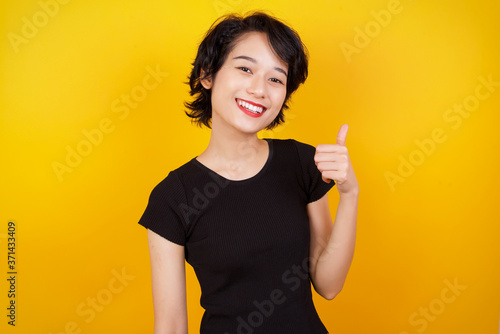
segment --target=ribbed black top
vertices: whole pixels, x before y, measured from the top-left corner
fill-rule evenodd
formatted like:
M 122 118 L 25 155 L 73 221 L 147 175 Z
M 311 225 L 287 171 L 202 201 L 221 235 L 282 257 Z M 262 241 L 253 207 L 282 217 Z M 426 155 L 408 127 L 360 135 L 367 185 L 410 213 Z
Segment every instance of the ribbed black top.
M 200 334 L 275 334 L 279 333 L 298 334 L 324 334 L 328 332 L 319 317 L 313 304 L 308 266 L 310 239 L 309 222 L 306 205 L 322 197 L 335 183 L 325 183 L 314 161 L 315 147 L 292 139 L 265 139 L 269 144 L 269 155 L 265 165 L 256 175 L 244 180 L 229 180 L 214 172 L 194 158 L 171 172 L 152 190 L 147 207 L 138 223 L 171 241 L 184 246 L 186 260 L 193 268 L 199 281 L 202 293 L 200 303 L 205 310 L 200 329 Z

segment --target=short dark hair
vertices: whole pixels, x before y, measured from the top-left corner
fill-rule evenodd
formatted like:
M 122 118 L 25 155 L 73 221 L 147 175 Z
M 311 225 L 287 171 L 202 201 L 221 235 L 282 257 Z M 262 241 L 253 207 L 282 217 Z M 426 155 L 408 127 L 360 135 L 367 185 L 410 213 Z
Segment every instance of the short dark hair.
M 289 66 L 286 89 L 286 95 L 281 109 L 278 115 L 265 129 L 271 129 L 284 122 L 284 115 L 283 111 L 289 108 L 287 103 L 292 94 L 300 85 L 304 83 L 308 75 L 308 52 L 297 32 L 276 18 L 261 11 L 249 13 L 246 17 L 233 13 L 221 17 L 214 22 L 206 34 L 199 46 L 192 70 L 186 83 L 190 86 L 190 95 L 196 98 L 191 102 L 184 102 L 184 106 L 191 111 L 185 111 L 186 115 L 190 117 L 192 123 L 196 123 L 200 127 L 204 126 L 211 128 L 212 109 L 211 102 L 211 91 L 204 88 L 200 81 L 201 70 L 205 70 L 205 75 L 202 79 L 212 76 L 213 80 L 224 63 L 227 56 L 235 46 L 239 38 L 250 32 L 262 32 L 266 34 L 273 50 Z

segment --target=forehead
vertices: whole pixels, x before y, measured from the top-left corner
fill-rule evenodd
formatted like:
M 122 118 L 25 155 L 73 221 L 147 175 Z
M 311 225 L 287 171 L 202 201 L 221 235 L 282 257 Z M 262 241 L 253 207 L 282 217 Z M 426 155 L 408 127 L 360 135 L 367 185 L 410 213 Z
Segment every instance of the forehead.
M 255 59 L 259 62 L 266 62 L 274 64 L 272 66 L 279 65 L 288 70 L 288 64 L 285 62 L 276 54 L 271 45 L 266 34 L 262 32 L 249 32 L 244 34 L 237 39 L 233 48 L 229 54 L 229 60 L 234 57 L 243 55 L 251 57 Z

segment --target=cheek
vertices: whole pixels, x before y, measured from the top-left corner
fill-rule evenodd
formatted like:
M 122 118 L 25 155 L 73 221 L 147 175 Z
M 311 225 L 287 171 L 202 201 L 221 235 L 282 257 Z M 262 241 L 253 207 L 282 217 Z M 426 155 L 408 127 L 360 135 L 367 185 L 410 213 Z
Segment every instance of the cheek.
M 235 92 L 241 89 L 241 84 L 242 86 L 241 80 L 234 80 L 236 79 L 230 76 L 220 76 L 216 86 L 216 91 L 212 93 L 214 94 L 215 93 L 218 97 L 223 98 L 225 98 L 233 96 Z
M 281 90 L 276 90 L 273 95 L 273 99 L 274 103 L 279 105 L 280 109 L 283 104 L 286 96 L 286 89 L 279 89 Z
M 225 87 L 226 79 L 222 76 L 216 78 L 219 79 L 215 81 L 213 87 L 212 86 L 211 96 L 212 104 L 218 104 L 224 101 L 225 97 L 227 94 L 227 90 Z

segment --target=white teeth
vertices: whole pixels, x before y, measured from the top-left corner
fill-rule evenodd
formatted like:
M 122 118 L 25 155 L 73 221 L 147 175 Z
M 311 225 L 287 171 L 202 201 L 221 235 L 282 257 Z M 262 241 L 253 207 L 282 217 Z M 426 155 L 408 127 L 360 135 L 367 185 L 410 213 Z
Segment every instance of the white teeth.
M 260 107 L 254 106 L 246 102 L 239 100 L 238 99 L 238 104 L 242 106 L 246 109 L 247 109 L 255 113 L 259 113 L 259 114 L 263 112 L 264 108 Z

